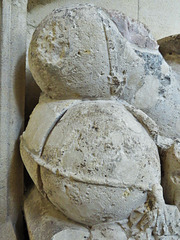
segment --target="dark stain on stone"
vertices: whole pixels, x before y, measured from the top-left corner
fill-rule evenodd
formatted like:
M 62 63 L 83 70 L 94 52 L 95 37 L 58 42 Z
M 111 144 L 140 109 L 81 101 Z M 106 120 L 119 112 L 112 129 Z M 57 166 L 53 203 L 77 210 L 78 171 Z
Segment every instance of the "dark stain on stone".
M 168 76 L 164 76 L 161 80 L 161 84 L 165 87 L 171 84 L 171 78 Z
M 145 75 L 153 75 L 157 76 L 158 79 L 162 78 L 161 77 L 161 67 L 163 59 L 161 55 L 154 54 L 145 52 L 141 52 L 137 50 L 135 50 L 136 54 L 140 57 L 143 58 L 144 62 L 145 62 L 144 67 Z

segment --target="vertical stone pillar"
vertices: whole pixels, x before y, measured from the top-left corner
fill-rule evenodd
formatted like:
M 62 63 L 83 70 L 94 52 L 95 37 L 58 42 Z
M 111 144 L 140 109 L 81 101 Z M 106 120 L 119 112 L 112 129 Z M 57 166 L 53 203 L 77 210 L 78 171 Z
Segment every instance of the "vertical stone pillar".
M 0 236 L 1 240 L 9 239 L 14 240 L 16 235 L 18 239 L 22 239 L 21 232 L 23 228 L 22 225 L 22 214 L 23 192 L 23 167 L 19 153 L 19 137 L 23 128 L 24 110 L 25 82 L 25 63 L 26 41 L 26 24 L 27 4 L 27 0 L 1 0 L 0 3 Z

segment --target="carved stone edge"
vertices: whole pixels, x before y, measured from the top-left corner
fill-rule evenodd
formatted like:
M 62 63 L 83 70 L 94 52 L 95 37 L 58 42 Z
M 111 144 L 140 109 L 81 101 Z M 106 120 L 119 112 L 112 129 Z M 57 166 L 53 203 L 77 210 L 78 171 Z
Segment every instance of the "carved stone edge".
M 22 239 L 22 216 L 23 194 L 23 165 L 19 153 L 19 136 L 23 129 L 24 117 L 25 82 L 25 63 L 26 41 L 26 26 L 27 4 L 27 0 L 1 0 L 0 3 L 0 231 L 1 239 L 16 239 L 16 234 L 18 239 Z

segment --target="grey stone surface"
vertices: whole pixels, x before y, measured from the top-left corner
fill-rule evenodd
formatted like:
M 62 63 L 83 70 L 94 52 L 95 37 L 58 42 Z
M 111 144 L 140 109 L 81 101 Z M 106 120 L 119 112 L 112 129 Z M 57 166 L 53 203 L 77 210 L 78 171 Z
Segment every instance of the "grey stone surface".
M 63 240 L 61 239 L 70 240 L 84 240 L 89 239 L 90 234 L 88 230 L 86 229 L 65 229 L 58 233 L 53 236 L 52 240 Z
M 117 58 L 119 58 L 118 62 L 120 66 L 122 74 L 124 72 L 123 80 L 124 78 L 124 86 L 123 90 L 118 94 L 118 98 L 123 99 L 143 111 L 153 119 L 159 126 L 161 135 L 168 137 L 173 138 L 179 137 L 180 133 L 179 126 L 180 110 L 179 112 L 180 100 L 180 96 L 179 91 L 180 87 L 180 83 L 174 74 L 171 69 L 164 60 L 158 50 L 151 50 L 147 47 L 143 49 L 138 46 L 138 41 L 136 45 L 126 42 L 124 46 L 125 47 L 121 47 L 122 51 Z M 118 20 L 117 13 L 115 14 L 116 20 L 116 25 L 121 24 L 122 19 Z
M 6 240 L 8 239 L 13 240 L 17 240 L 17 239 L 13 226 L 11 221 L 6 221 L 5 223 L 1 223 L 0 226 L 0 234 L 1 240 Z
M 1 30 L 1 37 L 0 41 L 1 51 L 1 90 L 0 88 L 1 98 L 0 106 L 1 116 L 0 128 L 1 136 L 1 148 L 0 153 L 1 157 L 0 210 L 0 231 L 2 239 L 15 239 L 14 229 L 13 225 L 18 225 L 18 214 L 21 208 L 22 189 L 19 185 L 22 181 L 22 168 L 21 163 L 16 159 L 19 159 L 17 147 L 15 142 L 18 138 L 22 124 L 23 106 L 23 91 L 24 85 L 23 81 L 24 77 L 24 59 L 22 56 L 25 52 L 25 36 L 26 28 L 25 24 L 26 14 L 26 1 L 20 0 L 7 1 L 2 0 L 0 3 Z M 173 128 L 177 133 L 176 137 L 179 136 L 179 124 L 176 120 L 176 113 L 180 112 L 178 106 L 179 102 L 179 98 L 174 102 L 175 98 L 168 98 L 174 91 L 178 96 L 177 85 L 173 79 L 166 76 L 164 79 L 161 74 L 167 71 L 167 67 L 158 55 L 153 52 L 143 54 L 141 49 L 136 49 L 136 54 L 145 62 L 144 73 L 151 76 L 153 71 L 156 76 L 161 76 L 162 83 L 159 92 L 166 98 L 165 105 L 169 102 L 168 110 L 172 107 L 173 111 L 168 114 L 173 116 L 170 120 L 175 119 L 171 126 L 164 132 L 166 136 L 174 137 L 174 132 L 170 133 Z M 166 159 L 164 165 L 165 172 L 169 174 L 167 184 L 173 182 L 170 193 L 171 201 L 179 206 L 179 199 L 178 195 L 179 187 L 179 175 L 178 170 L 179 166 L 178 162 L 177 145 L 178 141 L 173 144 L 171 139 L 166 139 L 158 135 L 158 143 L 161 148 L 166 148 Z M 122 6 L 133 15 L 152 22 L 152 26 L 157 26 L 161 28 L 163 24 L 157 24 L 157 20 L 155 20 L 155 16 L 146 14 L 147 4 L 149 4 L 148 11 L 152 11 L 155 5 L 158 12 L 161 3 L 168 12 L 180 4 L 175 0 L 172 2 L 159 1 L 156 3 L 152 3 L 142 0 L 138 1 L 128 1 L 121 5 L 118 0 L 114 2 L 106 1 L 107 6 Z M 155 44 L 152 42 L 148 42 L 149 34 L 147 29 L 142 26 L 139 32 L 136 22 L 132 22 L 127 17 L 125 22 L 120 21 L 120 26 L 124 25 L 126 30 L 126 25 L 130 24 L 130 31 L 120 31 L 126 38 L 129 42 L 137 44 L 140 47 L 148 47 Z M 149 122 L 145 128 L 152 136 L 154 140 L 157 134 L 156 125 L 145 115 L 133 109 L 132 114 L 143 124 Z M 149 80 L 152 80 L 152 85 L 145 84 L 145 86 L 136 97 L 136 106 L 144 108 L 142 95 L 146 95 L 149 87 L 155 90 L 157 86 L 154 80 L 150 76 Z M 166 19 L 167 15 L 163 10 L 163 15 L 167 24 L 164 25 L 161 31 L 157 31 L 156 37 L 173 31 L 180 28 L 176 26 L 177 21 L 172 24 Z M 49 10 L 47 3 L 60 4 L 58 1 L 45 0 L 33 0 L 28 2 L 29 12 L 32 8 L 37 9 L 37 3 Z M 34 161 L 25 163 L 32 167 L 32 175 L 35 180 L 37 185 L 41 184 L 39 177 L 39 167 Z M 167 228 L 165 229 L 156 226 L 167 234 L 165 236 L 157 235 L 156 239 L 179 239 L 178 232 L 167 233 Z M 164 95 L 166 85 L 170 85 L 171 79 L 175 84 L 171 91 Z M 107 234 L 106 238 L 113 235 L 105 230 L 101 234 L 99 230 L 94 230 L 103 237 Z M 174 52 L 167 61 L 170 63 L 179 58 Z M 35 14 L 37 22 L 44 13 L 39 9 Z M 115 234 L 118 233 L 117 226 L 108 226 Z M 157 15 L 160 23 L 164 21 L 160 11 Z M 111 17 L 116 23 L 115 17 L 123 16 L 117 12 Z M 177 60 L 176 64 L 172 64 L 174 69 L 178 71 L 179 65 Z M 158 95 L 150 94 L 151 100 Z M 147 238 L 147 235 L 139 235 L 140 238 Z M 134 30 L 138 32 L 133 40 Z M 142 32 L 145 33 L 146 39 L 142 38 Z M 164 121 L 164 126 L 169 125 L 169 122 Z M 172 219 L 179 219 L 175 209 L 176 217 Z M 134 7 L 130 9 L 129 7 L 132 2 Z M 173 14 L 172 22 L 177 14 Z M 68 234 L 67 230 L 60 234 Z M 161 134 L 165 130 L 161 127 Z M 163 221 L 162 226 L 167 226 Z M 166 167 L 166 164 L 170 164 L 170 167 Z M 42 13 L 36 14 L 39 10 Z M 125 237 L 123 233 L 121 239 Z M 174 108 L 173 104 L 178 107 Z M 167 111 L 165 107 L 163 111 Z M 27 155 L 26 158 L 31 158 Z
M 2 240 L 15 239 L 15 234 L 22 240 L 22 216 L 23 194 L 23 164 L 22 164 L 19 152 L 19 137 L 23 129 L 24 101 L 25 71 L 26 34 L 26 14 L 27 0 L 12 1 L 8 0 L 2 0 L 0 3 L 0 60 L 0 229 L 0 237 Z

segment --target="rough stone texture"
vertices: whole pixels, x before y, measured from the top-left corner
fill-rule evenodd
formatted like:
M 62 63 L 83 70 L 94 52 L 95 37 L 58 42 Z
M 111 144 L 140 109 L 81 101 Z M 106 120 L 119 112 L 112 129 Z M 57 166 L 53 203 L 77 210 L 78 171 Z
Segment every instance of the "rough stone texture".
M 114 96 L 125 100 L 136 107 L 142 110 L 154 120 L 159 126 L 161 135 L 168 137 L 175 138 L 180 136 L 180 83 L 175 77 L 170 68 L 164 60 L 158 50 L 156 50 L 157 46 L 145 27 L 129 19 L 124 18 L 121 13 L 111 11 L 110 16 L 106 14 L 100 9 L 87 5 L 74 8 L 69 8 L 65 10 L 56 10 L 45 19 L 38 27 L 33 36 L 29 53 L 30 68 L 36 81 L 45 92 L 52 97 L 60 99 L 63 98 L 86 98 L 90 99 L 107 98 Z M 88 28 L 86 24 L 93 14 L 93 20 Z M 94 28 L 92 38 L 87 38 Z M 153 49 L 142 48 L 142 46 L 148 46 Z M 59 40 L 60 31 L 62 39 Z M 129 39 L 135 44 L 129 43 Z M 127 22 L 130 27 L 126 28 Z M 140 42 L 144 44 L 140 47 Z M 66 33 L 70 30 L 70 34 Z M 121 29 L 121 32 L 117 29 Z M 125 36 L 124 38 L 121 33 Z
M 52 202 L 69 217 L 79 222 L 82 222 L 90 225 L 110 219 L 122 219 L 127 217 L 133 209 L 141 205 L 146 199 L 146 193 L 152 186 L 160 181 L 160 164 L 157 149 L 154 143 L 145 130 L 131 114 L 124 108 L 122 104 L 115 101 L 92 101 L 77 102 L 70 106 L 64 114 L 60 113 L 61 118 L 59 118 L 48 126 L 48 119 L 52 117 L 52 113 L 51 109 L 56 105 L 56 109 L 62 109 L 67 105 L 66 101 L 52 101 L 48 103 L 44 101 L 37 106 L 32 115 L 27 128 L 22 138 L 21 149 L 22 157 L 26 167 L 37 186 L 45 192 L 50 200 Z M 38 170 L 33 173 L 33 159 Z M 43 119 L 47 119 L 47 126 L 43 126 Z M 40 185 L 37 180 L 37 171 L 39 171 Z M 39 140 L 42 140 L 41 150 L 39 150 Z M 42 136 L 47 136 L 44 140 Z M 43 110 L 46 105 L 46 111 Z
M 139 121 L 156 143 L 159 147 L 159 144 L 165 144 L 166 144 L 167 138 L 165 138 L 160 135 L 159 134 L 159 128 L 158 126 L 153 119 L 152 119 L 146 114 L 142 111 L 129 104 L 125 101 L 120 101 L 133 116 Z M 172 145 L 173 141 L 173 140 L 168 144 Z M 158 140 L 160 137 L 161 139 L 161 143 L 160 143 L 160 139 L 158 143 Z M 164 149 L 164 146 L 161 147 Z
M 44 18 L 55 9 L 58 8 L 66 6 L 70 6 L 86 2 L 92 3 L 92 0 L 60 0 L 62 1 L 56 0 L 29 0 L 28 3 L 27 27 L 27 52 L 26 56 L 28 56 L 28 51 L 30 40 L 31 42 L 32 35 L 35 29 Z M 98 6 L 105 7 L 108 9 L 118 9 L 129 16 L 135 19 L 137 19 L 138 13 L 138 0 L 113 0 L 113 2 L 108 0 L 96 0 L 94 4 Z M 26 115 L 26 121 L 28 120 L 29 116 L 34 108 L 38 102 L 38 99 L 40 94 L 40 90 L 39 88 L 33 79 L 32 75 L 29 69 L 28 60 L 27 58 L 26 64 L 27 62 L 26 71 L 26 105 L 25 109 Z M 134 6 L 132 9 L 132 5 Z
M 8 0 L 2 0 L 0 3 L 0 238 L 3 240 L 12 239 L 16 239 L 16 235 L 22 240 L 22 216 L 23 194 L 23 165 L 20 158 L 19 149 L 19 135 L 21 134 L 23 126 L 24 109 L 25 67 L 26 37 L 26 8 L 27 0 L 12 1 Z
M 178 240 L 180 236 L 180 214 L 176 206 L 166 205 L 163 198 L 162 189 L 160 185 L 155 185 L 157 186 L 153 186 L 153 189 L 151 193 L 149 193 L 148 199 L 144 206 L 141 207 L 132 212 L 127 222 L 121 223 L 121 226 L 127 235 L 127 239 L 133 239 L 162 240 L 167 239 Z
M 178 171 L 180 168 L 180 164 L 178 152 L 179 147 L 179 139 L 178 139 L 174 141 L 171 140 L 169 144 L 168 143 L 166 147 L 164 146 L 159 146 L 161 150 L 162 166 L 163 174 L 162 179 L 162 183 L 164 190 L 164 196 L 167 203 L 174 204 L 180 209 L 180 191 L 179 176 Z M 160 51 L 163 56 L 167 62 L 172 68 L 177 80 L 180 82 L 180 53 L 179 49 L 180 43 L 180 39 L 179 34 L 175 36 L 168 37 L 160 40 L 158 43 L 160 46 Z
M 92 227 L 91 232 L 91 240 L 97 240 L 95 239 L 102 240 L 106 240 L 110 239 L 115 240 L 127 240 L 127 238 L 126 234 L 124 230 L 120 225 L 121 224 L 115 223 L 109 223 L 105 224 L 99 225 Z M 126 220 L 127 222 L 127 219 Z
M 180 121 L 179 123 L 180 110 L 179 108 L 180 104 L 179 83 L 174 77 L 168 69 L 168 67 L 160 55 L 145 53 L 141 54 L 138 50 L 138 54 L 141 58 L 137 57 L 137 64 L 132 68 L 129 66 L 126 71 L 127 76 L 126 80 L 126 84 L 123 95 L 120 96 L 136 107 L 141 109 L 153 119 L 154 119 L 159 126 L 161 134 L 167 137 L 175 138 L 180 136 Z M 143 62 L 138 64 L 138 61 L 143 61 Z M 164 73 L 163 72 L 164 69 L 166 69 Z M 156 66 L 159 64 L 159 67 Z M 131 60 L 128 62 L 132 62 Z M 160 62 L 162 61 L 162 65 Z M 148 90 L 151 89 L 151 91 Z
M 148 0 L 112 0 L 97 0 L 93 2 L 95 5 L 111 10 L 115 9 L 134 19 L 146 24 L 155 38 L 156 40 L 172 35 L 179 33 L 180 31 L 179 18 L 180 20 L 179 9 L 179 0 L 171 0 L 173 1 L 165 0 L 152 1 Z M 30 41 L 33 33 L 35 29 L 42 20 L 51 12 L 55 9 L 61 7 L 70 6 L 81 3 L 92 3 L 93 0 L 29 0 L 28 2 L 27 30 L 27 49 L 28 51 Z M 30 114 L 35 106 L 38 102 L 40 91 L 38 86 L 33 80 L 32 75 L 29 70 L 28 62 L 27 60 L 27 64 L 26 85 L 26 120 L 28 120 Z M 159 10 L 163 7 L 163 11 Z
M 64 236 L 62 238 L 62 234 L 66 235 L 65 234 L 68 228 L 69 229 L 73 229 L 73 231 L 75 231 L 79 232 L 83 231 L 85 237 L 86 236 L 88 237 L 83 239 L 84 240 L 88 239 L 89 231 L 84 227 L 67 219 L 61 212 L 57 211 L 57 210 L 49 201 L 42 197 L 35 187 L 33 187 L 27 195 L 25 199 L 24 208 L 25 216 L 30 240 L 51 240 L 51 238 L 55 239 L 54 240 L 58 239 L 57 237 L 53 237 L 57 232 L 59 236 L 61 232 L 62 232 L 60 240 L 73 240 L 73 238 L 67 238 Z M 77 238 L 75 239 L 82 240 L 78 238 Z M 72 234 L 71 237 L 73 237 Z M 74 232 L 73 233 L 74 236 Z
M 120 92 L 119 97 L 124 99 L 133 105 L 142 110 L 152 118 L 159 125 L 161 134 L 172 138 L 180 136 L 179 120 L 180 116 L 180 108 L 179 110 L 180 102 L 180 82 L 176 79 L 171 70 L 162 57 L 160 53 L 156 50 L 141 49 L 136 46 L 132 45 L 128 42 L 126 42 L 123 49 L 122 54 L 120 54 L 118 63 L 121 64 L 121 70 L 124 74 L 124 90 Z M 118 20 L 117 15 L 117 11 L 115 15 L 117 27 L 122 22 L 121 17 Z
M 169 206 L 164 203 L 162 191 L 160 184 L 160 172 L 158 146 L 161 154 L 164 172 L 163 179 L 165 197 L 169 194 L 166 200 L 179 206 L 179 149 L 176 138 L 180 136 L 180 124 L 179 120 L 180 112 L 180 84 L 165 61 L 157 50 L 157 44 L 152 38 L 147 28 L 116 11 L 106 11 L 89 5 L 77 6 L 54 10 L 38 27 L 33 36 L 29 52 L 30 68 L 37 82 L 44 92 L 51 97 L 60 100 L 48 100 L 44 95 L 32 115 L 28 127 L 21 140 L 21 150 L 25 165 L 38 188 L 52 203 L 68 217 L 78 222 L 92 226 L 89 239 L 180 239 L 179 210 L 174 206 Z M 52 237 L 56 239 L 65 238 L 69 239 L 78 235 L 83 237 L 84 230 L 65 229 Z M 123 105 L 119 99 L 123 99 L 128 102 Z M 80 100 L 63 100 L 61 99 L 79 99 Z M 94 225 L 103 222 L 107 224 Z
M 94 7 L 84 6 L 80 6 L 75 8 L 63 9 L 56 10 L 46 18 L 43 21 L 36 30 L 31 41 L 29 52 L 29 63 L 31 71 L 37 83 L 43 91 L 50 96 L 58 99 L 77 98 L 110 98 L 110 87 L 108 77 L 110 69 L 109 57 L 108 55 L 106 29 L 111 27 L 116 29 L 114 29 L 116 36 L 118 33 L 114 24 L 108 20 L 104 13 Z
M 123 91 L 118 92 L 118 97 L 124 99 L 133 105 L 142 110 L 154 120 L 159 125 L 161 134 L 167 137 L 175 138 L 180 136 L 180 124 L 179 120 L 180 116 L 180 108 L 179 110 L 180 102 L 180 83 L 175 77 L 170 68 L 164 60 L 161 55 L 157 50 L 151 50 L 139 48 L 138 47 L 139 44 L 137 40 L 136 46 L 131 44 L 129 41 L 125 43 L 123 47 L 121 45 L 121 53 L 117 57 L 116 63 L 120 66 L 119 72 L 123 72 L 124 86 Z M 115 22 L 117 26 L 121 27 L 122 23 L 121 13 L 118 19 L 118 12 L 111 12 L 112 18 L 115 18 Z M 127 29 L 126 34 L 124 32 L 125 27 L 123 25 L 121 32 L 123 30 L 124 36 L 128 35 L 130 30 Z M 137 28 L 133 33 L 135 38 L 137 38 L 136 34 Z M 144 42 L 146 39 L 146 35 L 144 35 Z M 150 38 L 147 40 L 150 41 Z M 143 43 L 142 38 L 141 41 Z
M 122 73 L 123 71 L 119 65 L 123 63 L 122 59 L 117 54 L 121 55 L 123 48 L 126 43 L 126 39 L 132 43 L 136 44 L 141 47 L 146 47 L 152 49 L 157 49 L 157 44 L 151 37 L 149 32 L 143 25 L 138 23 L 116 11 L 109 11 L 110 16 L 106 15 L 102 10 L 88 5 L 85 5 L 74 8 L 66 8 L 56 10 L 43 20 L 34 33 L 31 41 L 29 53 L 29 63 L 31 71 L 40 88 L 47 94 L 58 99 L 67 98 L 109 98 L 111 94 L 119 93 L 125 81 Z M 113 22 L 109 19 L 112 18 Z M 124 39 L 121 34 L 126 38 Z

